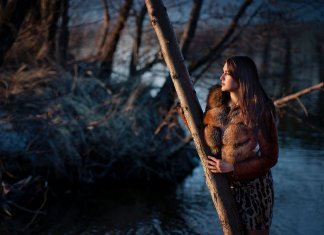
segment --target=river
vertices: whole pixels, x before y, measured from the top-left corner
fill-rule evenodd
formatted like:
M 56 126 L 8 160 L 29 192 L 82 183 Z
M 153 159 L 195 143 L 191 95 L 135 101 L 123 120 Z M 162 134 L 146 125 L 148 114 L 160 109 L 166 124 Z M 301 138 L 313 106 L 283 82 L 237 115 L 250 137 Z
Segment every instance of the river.
M 58 202 L 54 205 L 45 225 L 39 227 L 37 234 L 66 235 L 78 234 L 87 235 L 103 234 L 107 235 L 114 234 L 134 234 L 138 235 L 155 234 L 192 234 L 211 235 L 222 234 L 215 209 L 205 182 L 201 164 L 179 186 L 167 188 L 107 188 L 103 186 L 83 192 L 72 200 L 64 202 Z M 279 131 L 280 155 L 278 163 L 272 170 L 275 189 L 275 201 L 273 222 L 270 235 L 292 234 L 297 235 L 305 235 L 322 234 L 324 230 L 324 179 L 323 175 L 324 161 L 324 146 L 320 144 L 324 139 L 323 134 L 310 134 L 311 132 L 296 131 L 294 135 L 289 132 Z

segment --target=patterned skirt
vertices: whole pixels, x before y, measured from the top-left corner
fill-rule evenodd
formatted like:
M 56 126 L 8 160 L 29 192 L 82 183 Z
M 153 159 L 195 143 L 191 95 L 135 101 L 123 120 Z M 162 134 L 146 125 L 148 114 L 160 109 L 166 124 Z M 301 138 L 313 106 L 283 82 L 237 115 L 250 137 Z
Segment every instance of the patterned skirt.
M 266 175 L 255 179 L 250 181 L 237 181 L 232 183 L 232 189 L 233 193 L 242 221 L 244 227 L 248 230 L 269 230 L 271 224 L 272 218 L 272 213 L 274 198 L 273 181 L 272 176 L 270 170 Z

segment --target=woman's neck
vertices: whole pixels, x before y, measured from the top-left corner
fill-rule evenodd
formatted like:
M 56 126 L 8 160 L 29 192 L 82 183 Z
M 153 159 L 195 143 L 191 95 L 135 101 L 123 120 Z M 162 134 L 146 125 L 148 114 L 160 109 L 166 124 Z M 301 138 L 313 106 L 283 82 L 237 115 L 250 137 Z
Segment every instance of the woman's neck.
M 234 91 L 230 92 L 230 101 L 229 105 L 232 107 L 234 107 L 238 105 L 239 104 L 239 100 L 241 99 L 240 93 L 238 91 L 232 92 Z

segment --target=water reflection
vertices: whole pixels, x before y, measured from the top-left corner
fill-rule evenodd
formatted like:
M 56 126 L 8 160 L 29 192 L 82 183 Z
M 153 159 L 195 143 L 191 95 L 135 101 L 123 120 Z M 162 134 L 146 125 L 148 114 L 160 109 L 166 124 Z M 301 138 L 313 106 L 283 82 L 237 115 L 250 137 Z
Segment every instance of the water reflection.
M 146 189 L 134 187 L 108 189 L 103 186 L 85 190 L 75 198 L 52 206 L 46 219 L 37 229 L 37 234 L 81 234 L 85 235 L 100 234 L 200 234 L 207 235 L 222 234 L 215 209 L 206 186 L 201 166 L 198 166 L 193 172 L 182 184 L 176 187 L 166 188 L 159 187 Z M 324 177 L 322 177 L 322 170 L 324 166 L 324 146 L 307 144 L 300 139 L 289 137 L 281 132 L 280 137 L 280 159 L 273 172 L 276 193 L 275 198 L 274 217 L 271 235 L 284 234 L 320 234 L 324 229 L 324 200 Z
M 324 224 L 322 222 L 324 218 L 324 212 L 319 208 L 324 208 L 323 195 L 324 197 L 324 179 L 321 174 L 324 164 L 324 155 L 323 146 L 319 146 L 305 145 L 301 145 L 299 141 L 291 138 L 286 141 L 287 144 L 281 148 L 279 164 L 274 169 L 274 179 L 276 186 L 276 202 L 274 210 L 274 215 L 273 234 L 321 234 L 324 228 Z
M 97 188 L 93 191 L 83 190 L 75 200 L 66 202 L 66 205 L 53 205 L 49 213 L 50 215 L 44 223 L 45 227 L 36 229 L 38 234 L 124 234 L 201 234 L 199 229 L 205 218 L 208 219 L 207 214 L 201 209 L 213 206 L 210 201 L 205 199 L 208 197 L 206 189 L 200 185 L 200 181 L 196 186 L 187 181 L 185 181 L 186 186 L 182 186 L 169 188 L 117 188 L 111 189 Z M 214 221 L 216 217 L 216 213 L 211 209 L 212 214 L 210 218 L 216 229 L 217 225 Z M 197 200 L 197 198 L 204 194 L 202 200 Z M 195 188 L 202 188 L 195 193 Z M 50 226 L 48 221 L 55 221 Z M 189 186 L 190 190 L 186 190 Z

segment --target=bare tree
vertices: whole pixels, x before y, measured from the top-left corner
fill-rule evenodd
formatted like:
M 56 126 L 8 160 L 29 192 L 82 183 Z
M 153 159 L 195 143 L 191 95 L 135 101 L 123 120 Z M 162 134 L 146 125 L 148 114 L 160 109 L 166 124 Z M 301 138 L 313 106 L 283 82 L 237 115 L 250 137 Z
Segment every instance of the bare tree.
M 202 111 L 192 85 L 188 71 L 185 65 L 170 22 L 167 15 L 165 8 L 160 0 L 146 0 L 146 3 L 151 20 L 153 26 L 157 35 L 160 44 L 163 57 L 170 71 L 170 74 L 181 104 L 182 109 L 184 113 L 198 153 L 201 160 L 205 175 L 207 184 L 220 219 L 224 234 L 228 235 L 231 234 L 236 235 L 243 234 L 239 215 L 235 203 L 234 199 L 231 193 L 227 179 L 224 175 L 217 175 L 210 172 L 207 167 L 207 158 L 208 148 L 203 138 L 202 117 Z
M 162 128 L 166 128 L 170 122 L 174 119 L 177 114 L 174 110 L 175 104 L 175 99 L 176 93 L 170 76 L 168 76 L 164 84 L 160 90 L 156 99 L 159 101 L 159 106 L 167 111 L 165 117 L 157 129 L 157 134 L 161 132 Z M 200 15 L 201 8 L 204 0 L 193 0 L 193 4 L 191 10 L 188 22 L 185 29 L 182 34 L 179 45 L 183 58 L 187 58 L 188 50 L 192 42 L 195 35 L 196 30 Z M 160 95 L 163 94 L 163 96 Z
M 138 63 L 139 51 L 139 49 L 141 45 L 142 38 L 143 24 L 147 10 L 145 2 L 141 8 L 139 15 L 136 18 L 136 31 L 134 39 L 133 47 L 132 51 L 130 64 L 129 69 L 129 76 L 130 78 L 134 76 L 136 73 L 136 67 Z
M 60 14 L 60 8 L 61 0 L 56 0 L 52 1 L 49 0 L 45 1 L 41 1 L 41 10 L 40 8 L 41 14 L 41 27 L 44 34 L 45 39 L 36 56 L 37 59 L 40 60 L 46 57 L 49 57 L 50 59 L 54 59 L 55 55 L 56 47 L 56 42 L 57 24 Z
M 204 64 L 209 60 L 219 55 L 218 52 L 225 44 L 230 38 L 233 34 L 237 26 L 240 19 L 244 14 L 245 13 L 248 6 L 250 6 L 253 1 L 254 0 L 245 0 L 240 7 L 237 13 L 232 20 L 231 24 L 230 24 L 220 40 L 215 43 L 212 47 L 207 53 L 197 60 L 192 62 L 189 66 L 189 71 L 191 75 L 196 69 L 197 69 Z
M 262 73 L 261 77 L 267 77 L 268 75 L 269 66 L 270 58 L 270 53 L 271 39 L 272 39 L 269 34 L 267 34 L 265 40 L 264 47 L 262 55 L 262 59 L 261 72 Z
M 109 5 L 108 5 L 106 0 L 102 0 L 103 7 L 104 11 L 104 22 L 102 28 L 103 26 L 103 35 L 100 34 L 101 38 L 100 43 L 98 45 L 98 57 L 100 57 L 100 52 L 101 54 L 104 49 L 104 48 L 108 34 L 109 31 L 110 21 Z
M 112 72 L 113 60 L 114 55 L 117 48 L 117 45 L 121 36 L 122 31 L 126 23 L 133 1 L 134 0 L 125 0 L 124 4 L 121 9 L 118 17 L 116 25 L 114 26 L 114 30 L 112 31 L 110 36 L 106 43 L 105 48 L 102 54 L 103 55 L 101 64 L 100 69 L 99 76 L 103 79 L 109 79 Z
M 61 14 L 61 23 L 58 32 L 58 46 L 56 52 L 56 56 L 57 62 L 63 66 L 65 66 L 67 58 L 68 47 L 69 37 L 68 21 L 69 21 L 68 13 L 69 5 L 69 0 L 61 0 L 61 6 L 60 4 Z
M 185 29 L 182 34 L 180 41 L 180 48 L 182 52 L 182 55 L 184 59 L 187 57 L 188 50 L 192 42 L 193 37 L 194 38 L 197 26 L 203 1 L 201 0 L 194 0 L 193 3 L 188 23 L 187 24 Z M 174 102 L 175 92 L 170 77 L 168 77 L 163 85 L 160 90 L 156 98 L 156 100 L 163 109 L 168 110 L 169 110 L 172 105 Z
M 187 57 L 187 53 L 192 41 L 194 38 L 200 14 L 201 9 L 203 2 L 203 0 L 193 0 L 193 4 L 189 20 L 187 26 L 184 31 L 181 38 L 179 45 L 182 52 L 183 57 L 185 58 Z

